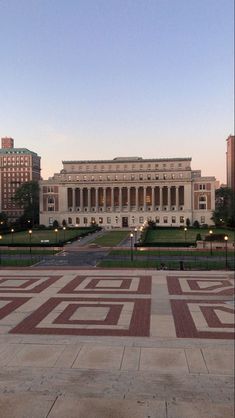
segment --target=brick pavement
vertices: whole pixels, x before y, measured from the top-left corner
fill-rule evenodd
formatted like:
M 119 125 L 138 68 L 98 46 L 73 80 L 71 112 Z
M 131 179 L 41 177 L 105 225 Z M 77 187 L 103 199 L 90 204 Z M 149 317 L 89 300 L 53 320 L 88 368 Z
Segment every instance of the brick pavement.
M 21 269 L 23 270 L 3 270 L 0 274 L 0 362 L 1 368 L 0 391 L 0 417 L 31 418 L 75 417 L 82 418 L 136 418 L 233 417 L 233 412 L 234 296 L 234 278 L 232 273 L 222 272 L 179 272 L 132 270 Z

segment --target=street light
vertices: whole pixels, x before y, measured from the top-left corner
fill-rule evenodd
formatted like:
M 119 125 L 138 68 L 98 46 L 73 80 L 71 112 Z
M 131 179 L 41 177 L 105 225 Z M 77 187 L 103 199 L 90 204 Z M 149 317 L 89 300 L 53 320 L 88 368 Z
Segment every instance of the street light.
M 57 243 L 58 231 L 57 227 L 54 231 L 56 235 L 56 245 Z
M 30 257 L 32 252 L 31 247 L 31 240 L 32 234 L 32 230 L 29 230 L 28 233 L 29 233 L 29 237 L 30 249 Z
M 225 255 L 226 259 L 225 264 L 227 270 L 228 267 L 228 263 L 227 250 L 228 236 L 226 235 L 224 236 L 225 244 Z
M 209 231 L 210 237 L 210 254 L 212 257 L 212 237 L 213 231 L 211 230 Z
M 134 229 L 135 235 L 135 247 L 137 250 L 137 228 Z
M 0 249 L 0 266 L 1 264 L 1 247 Z M 0 235 L 0 243 L 2 239 L 2 235 Z
M 66 227 L 64 225 L 63 229 L 63 233 L 64 241 L 65 243 L 65 235 Z
M 130 234 L 131 244 L 131 261 L 133 261 L 133 233 Z
M 187 228 L 185 226 L 184 230 L 185 236 L 185 241 L 186 243 L 186 238 Z
M 11 242 L 13 245 L 13 237 L 14 229 L 12 227 L 11 232 Z

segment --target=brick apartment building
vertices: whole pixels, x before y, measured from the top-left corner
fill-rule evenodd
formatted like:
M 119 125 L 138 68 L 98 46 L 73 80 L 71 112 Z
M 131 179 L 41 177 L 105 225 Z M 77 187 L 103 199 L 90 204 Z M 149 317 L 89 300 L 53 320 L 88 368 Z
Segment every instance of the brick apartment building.
M 40 158 L 36 153 L 24 148 L 14 148 L 14 139 L 9 137 L 5 137 L 1 139 L 0 160 L 0 212 L 4 212 L 7 214 L 9 221 L 14 221 L 23 214 L 23 209 L 15 204 L 12 199 L 14 196 L 16 191 L 22 184 L 33 180 L 38 181 L 40 180 Z

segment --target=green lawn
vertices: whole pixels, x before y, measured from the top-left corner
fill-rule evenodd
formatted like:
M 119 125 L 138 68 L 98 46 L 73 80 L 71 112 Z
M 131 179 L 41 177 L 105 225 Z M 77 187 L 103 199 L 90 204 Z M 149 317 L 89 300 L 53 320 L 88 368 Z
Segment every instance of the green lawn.
M 32 230 L 31 239 L 31 244 L 41 244 L 41 240 L 49 240 L 49 244 L 55 244 L 61 241 L 68 241 L 73 238 L 78 237 L 88 229 L 67 229 L 64 231 L 59 228 L 57 233 L 53 230 Z M 24 243 L 28 245 L 30 244 L 30 236 L 28 231 L 20 231 L 2 235 L 1 245 L 16 244 L 22 244 Z
M 197 234 L 201 235 L 202 239 L 209 234 L 209 229 L 197 228 L 199 229 L 193 228 L 188 228 L 185 234 L 184 229 L 174 228 L 160 228 L 160 227 L 154 230 L 149 230 L 146 235 L 144 242 L 152 243 L 156 242 L 188 242 L 195 242 Z M 220 228 L 212 228 L 213 232 L 214 233 L 227 234 L 229 238 L 229 241 L 234 241 L 234 231 L 229 230 Z
M 146 269 L 150 268 L 157 269 L 161 269 L 161 262 L 153 260 L 132 260 L 134 261 L 128 260 L 102 260 L 96 267 L 109 268 L 144 268 Z M 187 270 L 225 270 L 225 262 L 221 261 L 202 261 L 204 260 L 196 262 L 192 261 L 184 261 L 184 269 Z M 164 263 L 166 270 L 179 270 L 179 261 L 168 261 Z M 230 264 L 229 267 L 231 269 L 234 267 Z
M 91 242 L 98 245 L 102 246 L 106 247 L 105 246 L 109 247 L 118 245 L 122 240 L 126 238 L 129 233 L 128 231 L 106 231 L 105 234 Z

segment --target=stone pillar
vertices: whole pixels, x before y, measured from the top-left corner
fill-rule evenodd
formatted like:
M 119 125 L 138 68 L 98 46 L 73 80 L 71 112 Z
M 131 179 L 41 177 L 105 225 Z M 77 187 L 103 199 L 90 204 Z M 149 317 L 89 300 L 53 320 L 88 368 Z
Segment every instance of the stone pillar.
M 83 188 L 80 188 L 80 207 L 82 213 L 84 209 L 83 206 Z
M 122 206 L 122 188 L 119 188 L 119 208 L 121 212 Z
M 144 186 L 143 189 L 143 197 L 144 203 L 143 201 L 144 205 L 144 213 L 146 210 L 146 186 Z
M 175 188 L 176 190 L 175 191 L 176 195 L 175 193 L 176 199 L 176 210 L 180 209 L 179 208 L 179 187 L 177 186 Z
M 98 211 L 98 189 L 96 186 L 95 191 L 95 209 L 97 213 Z
M 171 197 L 170 192 L 171 194 L 171 190 L 170 186 L 168 186 L 168 190 L 166 191 L 168 191 L 167 200 L 168 206 L 168 210 L 170 210 L 171 204 Z
M 127 207 L 129 213 L 130 211 L 130 187 L 127 187 Z
M 106 190 L 108 189 L 104 188 L 103 189 L 103 211 L 106 212 L 106 205 L 107 207 L 106 202 Z
M 156 210 L 155 209 L 155 191 L 154 187 L 151 188 L 152 195 L 151 199 L 152 197 L 152 203 L 151 201 L 152 205 L 152 211 Z
M 162 186 L 159 186 L 159 194 L 160 206 L 160 210 L 162 210 L 163 206 L 163 190 Z
M 113 213 L 114 209 L 114 187 L 112 187 L 111 190 L 111 210 Z
M 88 198 L 88 212 L 91 212 L 91 189 L 89 188 L 87 188 Z

